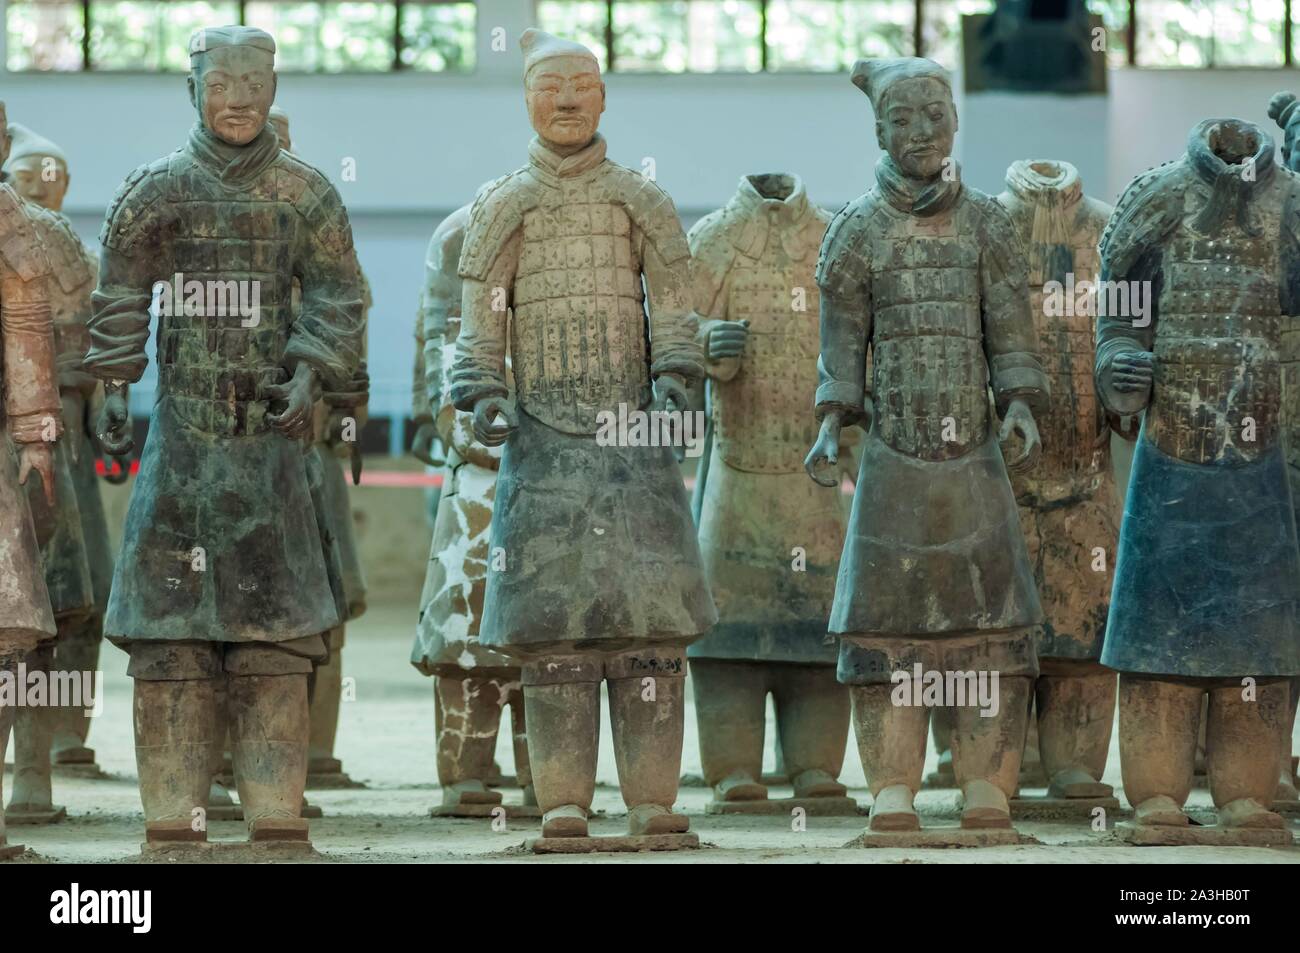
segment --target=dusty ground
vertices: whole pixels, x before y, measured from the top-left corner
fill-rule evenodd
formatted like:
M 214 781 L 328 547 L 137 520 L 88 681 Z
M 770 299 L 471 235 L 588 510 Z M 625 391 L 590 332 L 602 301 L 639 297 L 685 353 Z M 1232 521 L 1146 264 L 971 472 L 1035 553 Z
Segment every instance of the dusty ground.
M 432 684 L 407 664 L 413 608 L 382 603 L 350 628 L 344 656 L 345 675 L 356 679 L 356 700 L 344 703 L 337 751 L 351 777 L 366 782 L 366 789 L 308 792 L 327 814 L 311 828 L 323 862 L 520 861 L 555 864 L 562 859 L 533 857 L 519 849 L 537 822 L 510 821 L 505 831 L 493 831 L 490 820 L 432 820 L 426 810 L 439 800 L 433 761 Z M 683 854 L 590 856 L 579 859 L 610 863 L 781 861 L 797 862 L 1072 863 L 1300 862 L 1300 849 L 1129 848 L 1082 822 L 1022 824 L 1020 829 L 1038 837 L 1044 845 L 972 850 L 878 850 L 842 849 L 864 826 L 861 818 L 808 818 L 806 830 L 794 831 L 789 817 L 723 818 L 703 815 L 707 792 L 700 787 L 684 787 L 679 801 L 707 848 Z M 50 827 L 12 827 L 9 841 L 27 845 L 30 851 L 21 861 L 111 862 L 138 859 L 142 828 L 130 725 L 130 682 L 124 675 L 126 655 L 111 646 L 104 649 L 105 711 L 92 728 L 91 743 L 109 780 L 56 780 L 56 800 L 68 807 L 70 819 Z M 593 833 L 622 833 L 624 826 L 608 736 L 603 741 L 596 807 L 607 815 L 593 823 Z M 926 791 L 919 800 L 923 811 L 952 815 L 957 804 L 954 791 Z M 852 743 L 843 776 L 863 805 L 870 802 Z M 699 772 L 693 712 L 689 711 L 683 771 Z M 243 836 L 242 824 L 213 822 L 212 839 L 236 841 Z M 1119 786 L 1118 755 L 1113 752 L 1107 781 Z M 512 758 L 503 738 L 498 760 L 508 771 Z M 1196 791 L 1191 803 L 1208 807 L 1208 793 Z

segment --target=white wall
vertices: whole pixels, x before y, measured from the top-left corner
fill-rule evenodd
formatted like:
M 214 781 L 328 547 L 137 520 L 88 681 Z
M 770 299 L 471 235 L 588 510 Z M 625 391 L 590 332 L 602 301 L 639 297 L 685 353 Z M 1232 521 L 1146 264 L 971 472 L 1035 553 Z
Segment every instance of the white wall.
M 467 201 L 480 183 L 522 165 L 530 132 L 522 99 L 517 36 L 531 20 L 531 0 L 491 0 L 483 5 L 478 73 L 462 77 L 412 74 L 281 77 L 278 101 L 291 115 L 295 150 L 336 181 L 351 212 L 361 258 L 375 291 L 371 350 L 375 413 L 403 413 L 409 395 L 412 320 L 427 236 L 444 214 Z M 688 223 L 727 199 L 741 173 L 781 169 L 801 174 L 814 201 L 834 208 L 870 187 L 877 152 L 869 103 L 844 75 L 640 76 L 612 74 L 608 79 L 608 110 L 602 125 L 614 160 L 637 167 L 648 157 Z M 1268 125 L 1266 103 L 1276 89 L 1300 86 L 1293 70 L 1112 71 L 1109 97 L 959 95 L 958 157 L 969 185 L 1000 192 L 1002 172 L 1014 158 L 1064 158 L 1080 167 L 1087 191 L 1111 202 L 1133 174 L 1181 154 L 1189 129 L 1202 118 L 1232 115 Z M 68 154 L 74 176 L 67 207 L 82 233 L 93 239 L 107 202 L 129 170 L 180 146 L 193 119 L 182 75 L 11 74 L 0 71 L 0 94 L 11 116 L 57 141 Z M 488 27 L 505 27 L 510 49 L 492 52 Z M 339 181 L 346 157 L 356 159 L 356 182 Z

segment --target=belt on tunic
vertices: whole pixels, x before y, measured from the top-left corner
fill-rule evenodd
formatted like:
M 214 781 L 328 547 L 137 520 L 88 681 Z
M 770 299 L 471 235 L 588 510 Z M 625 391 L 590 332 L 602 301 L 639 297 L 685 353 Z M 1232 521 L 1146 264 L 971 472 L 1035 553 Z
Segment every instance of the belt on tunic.
M 257 435 L 271 430 L 267 417 L 272 399 L 265 393 L 268 386 L 285 383 L 288 379 L 288 371 L 278 366 L 255 368 L 212 367 L 186 367 L 174 365 L 165 365 L 160 368 L 160 396 L 169 398 L 178 416 L 186 425 L 203 432 L 222 437 Z

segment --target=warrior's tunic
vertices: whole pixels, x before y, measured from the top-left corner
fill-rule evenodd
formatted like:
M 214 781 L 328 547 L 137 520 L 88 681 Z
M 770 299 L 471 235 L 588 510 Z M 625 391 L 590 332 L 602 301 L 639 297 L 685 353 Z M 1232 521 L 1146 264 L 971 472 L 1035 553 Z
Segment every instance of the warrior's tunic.
M 44 442 L 61 432 L 60 405 L 51 312 L 46 292 L 51 268 L 24 201 L 7 185 L 0 182 L 0 385 L 3 389 L 2 418 L 6 436 L 0 458 L 0 664 L 11 664 L 36 646 L 39 640 L 55 636 L 56 628 L 42 569 L 40 552 L 23 487 L 18 482 L 17 447 Z M 39 485 L 42 478 L 34 471 L 26 479 Z
M 1111 207 L 1084 195 L 1077 171 L 1069 163 L 1020 161 L 1007 170 L 1007 190 L 997 199 L 1007 210 L 1028 254 L 1029 298 L 1044 367 L 1051 381 L 1051 401 L 1036 419 L 1044 450 L 1034 470 L 1011 476 L 1020 511 L 1020 519 L 1046 619 L 1037 642 L 1038 657 L 1095 660 L 1101 655 L 1118 533 L 1117 507 L 1108 451 L 1110 427 L 1094 385 L 1094 293 L 1075 293 L 1077 287 L 1089 288 L 1098 274 L 1097 244 Z
M 745 350 L 741 357 L 708 362 L 714 442 L 701 505 L 699 539 L 720 622 L 688 651 L 690 657 L 835 664 L 838 646 L 827 630 L 848 509 L 839 488 L 824 488 L 807 477 L 802 461 L 817 437 L 817 426 L 807 407 L 817 388 L 817 326 L 820 300 L 814 274 L 817 256 L 830 216 L 811 204 L 800 180 L 790 176 L 746 176 L 730 203 L 696 223 L 689 236 L 694 262 L 697 310 L 703 319 L 699 336 L 707 348 L 707 336 L 718 321 L 749 321 Z
M 1300 274 L 1300 183 L 1294 173 L 1274 167 L 1273 142 L 1257 127 L 1233 120 L 1208 120 L 1194 128 L 1185 157 L 1137 177 L 1128 187 L 1107 227 L 1101 248 L 1103 279 L 1155 289 L 1149 315 L 1103 313 L 1098 323 L 1097 382 L 1103 400 L 1114 413 L 1136 413 L 1147 395 L 1112 391 L 1113 361 L 1125 351 L 1153 351 L 1155 376 L 1137 445 L 1123 519 L 1110 617 L 1101 661 L 1121 671 L 1196 677 L 1300 675 L 1300 635 L 1295 620 L 1300 560 L 1280 422 L 1282 314 L 1296 311 Z M 1214 151 L 1215 143 L 1244 144 L 1254 153 L 1230 165 Z
M 605 141 L 598 135 L 587 148 L 563 158 L 533 140 L 529 165 L 484 188 L 474 205 L 459 268 L 464 284 L 462 327 L 449 384 L 453 405 L 467 412 L 484 396 L 506 397 L 505 358 L 508 338 L 519 409 L 519 425 L 504 445 L 490 545 L 504 555 L 504 570 L 490 562 L 480 639 L 487 645 L 568 649 L 628 646 L 647 641 L 689 642 L 716 619 L 677 463 L 669 446 L 601 446 L 596 437 L 605 414 L 644 410 L 651 404 L 651 379 L 664 372 L 699 379 L 703 366 L 689 295 L 689 250 L 670 198 L 650 179 L 605 160 Z
M 505 656 L 479 642 L 489 557 L 489 540 L 501 447 L 487 448 L 475 442 L 469 413 L 455 410 L 440 383 L 450 370 L 461 325 L 461 281 L 457 272 L 471 206 L 465 206 L 449 215 L 435 230 L 429 249 L 421 337 L 425 343 L 425 414 L 430 407 L 447 456 L 411 661 L 424 674 L 519 678 L 519 668 Z
M 820 383 L 815 400 L 818 416 L 837 409 L 846 424 L 869 422 L 829 628 L 842 636 L 839 677 L 846 684 L 887 681 L 896 665 L 905 664 L 916 646 L 957 637 L 980 637 L 975 655 L 1006 674 L 1035 674 L 1036 665 L 1030 629 L 1043 619 L 1017 516 L 1016 506 L 990 413 L 989 384 L 1000 414 L 1018 397 L 1040 412 L 1049 395 L 1049 383 L 1040 366 L 1019 242 L 1006 212 L 986 194 L 940 179 L 922 188 L 904 179 L 886 155 L 878 167 L 878 186 L 840 211 L 826 233 L 817 273 L 822 295 Z M 872 360 L 872 384 L 865 379 L 868 350 Z
M 105 635 L 121 640 L 285 641 L 317 635 L 339 624 L 311 500 L 303 447 L 274 433 L 266 415 L 278 412 L 264 388 L 287 382 L 300 361 L 313 366 L 324 389 L 344 389 L 358 366 L 362 331 L 360 289 L 347 216 L 337 192 L 316 170 L 280 149 L 268 129 L 246 147 L 231 147 L 197 126 L 185 148 L 132 172 L 114 200 L 101 235 L 103 252 L 86 368 L 98 378 L 137 381 L 143 372 L 152 288 L 158 281 L 243 282 L 260 290 L 260 308 L 254 317 L 242 317 L 238 309 L 210 307 L 195 315 L 179 301 L 158 318 L 159 390 L 133 496 L 105 623 Z M 291 286 L 295 278 L 302 284 L 302 313 L 291 314 Z

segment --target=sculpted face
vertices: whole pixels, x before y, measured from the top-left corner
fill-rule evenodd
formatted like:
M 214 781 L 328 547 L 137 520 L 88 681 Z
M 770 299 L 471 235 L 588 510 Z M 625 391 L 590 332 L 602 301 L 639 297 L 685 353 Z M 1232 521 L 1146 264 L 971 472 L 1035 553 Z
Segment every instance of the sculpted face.
M 549 145 L 572 149 L 585 146 L 596 133 L 600 117 L 605 107 L 605 89 L 599 73 L 590 60 L 581 56 L 559 56 L 546 59 L 534 66 L 526 79 L 526 99 L 531 124 L 540 137 Z
M 890 87 L 882 103 L 882 116 L 877 117 L 876 126 L 878 142 L 907 176 L 922 179 L 932 178 L 942 171 L 945 158 L 951 155 L 958 125 L 957 115 L 948 88 L 935 79 L 924 77 L 899 81 Z
M 247 145 L 263 130 L 275 95 L 276 85 L 272 54 L 246 45 L 213 49 L 199 58 L 197 69 L 192 72 L 189 79 L 191 97 L 207 129 L 223 141 L 232 145 Z
M 61 211 L 70 180 L 66 166 L 62 160 L 52 156 L 32 154 L 15 160 L 9 167 L 11 186 L 25 199 L 47 209 Z

